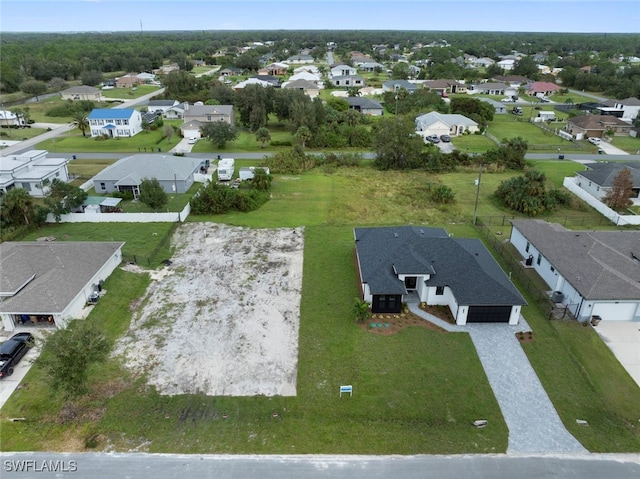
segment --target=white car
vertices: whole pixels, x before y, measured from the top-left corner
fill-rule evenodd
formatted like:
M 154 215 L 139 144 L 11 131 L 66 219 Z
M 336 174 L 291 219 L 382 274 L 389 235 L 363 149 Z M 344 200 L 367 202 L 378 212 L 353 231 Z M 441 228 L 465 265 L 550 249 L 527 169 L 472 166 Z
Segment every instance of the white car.
M 199 140 L 195 137 L 192 137 L 188 139 L 188 144 L 197 144 L 195 143 Z
M 599 145 L 601 143 L 601 139 L 596 137 L 589 137 L 588 140 L 591 143 L 595 145 Z

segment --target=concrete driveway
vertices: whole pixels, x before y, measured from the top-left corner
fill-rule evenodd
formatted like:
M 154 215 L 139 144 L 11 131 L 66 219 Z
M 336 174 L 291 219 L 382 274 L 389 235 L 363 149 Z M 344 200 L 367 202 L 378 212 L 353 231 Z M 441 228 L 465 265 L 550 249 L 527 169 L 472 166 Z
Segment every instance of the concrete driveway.
M 600 142 L 599 147 L 605 154 L 610 155 L 628 155 L 627 151 L 622 150 L 603 140 L 603 141 Z
M 602 339 L 636 383 L 640 386 L 640 322 L 614 321 L 601 321 L 598 325 L 594 327 Z
M 34 335 L 35 339 L 35 346 L 29 350 L 14 369 L 14 373 L 10 376 L 0 380 L 0 407 L 1 409 L 19 385 L 40 353 L 40 346 L 42 338 L 41 332 L 30 329 L 28 331 Z M 0 333 L 0 341 L 4 342 L 12 336 L 21 331 L 17 330 L 10 333 L 3 330 Z

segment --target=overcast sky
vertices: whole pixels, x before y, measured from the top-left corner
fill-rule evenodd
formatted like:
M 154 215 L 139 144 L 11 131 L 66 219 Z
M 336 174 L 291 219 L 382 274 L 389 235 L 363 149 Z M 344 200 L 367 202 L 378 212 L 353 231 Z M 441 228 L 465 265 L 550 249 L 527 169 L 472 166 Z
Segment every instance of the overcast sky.
M 49 0 L 41 1 L 19 0 L 0 0 L 0 30 L 7 32 L 131 31 L 143 31 L 164 30 L 255 30 L 294 29 L 488 31 L 572 32 L 611 32 L 640 33 L 640 0 L 614 0 L 610 1 L 588 0 L 462 0 L 326 0 L 322 1 L 306 0 L 240 0 L 228 1 L 206 0 Z

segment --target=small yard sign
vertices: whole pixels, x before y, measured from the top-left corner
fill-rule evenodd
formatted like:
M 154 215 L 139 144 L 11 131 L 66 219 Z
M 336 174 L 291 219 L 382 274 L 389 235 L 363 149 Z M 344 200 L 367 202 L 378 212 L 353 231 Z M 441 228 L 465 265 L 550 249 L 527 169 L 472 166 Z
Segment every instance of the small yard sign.
M 340 397 L 341 397 L 343 393 L 349 393 L 350 396 L 352 396 L 352 385 L 343 385 L 341 386 L 340 387 Z

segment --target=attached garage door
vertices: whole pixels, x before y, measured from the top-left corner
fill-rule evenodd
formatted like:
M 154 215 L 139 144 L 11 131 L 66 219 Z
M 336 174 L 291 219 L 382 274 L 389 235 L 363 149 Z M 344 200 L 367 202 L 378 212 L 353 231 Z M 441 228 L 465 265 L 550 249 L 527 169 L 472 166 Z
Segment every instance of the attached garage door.
M 475 322 L 508 322 L 511 314 L 511 306 L 471 306 L 468 313 L 467 320 L 468 323 Z

